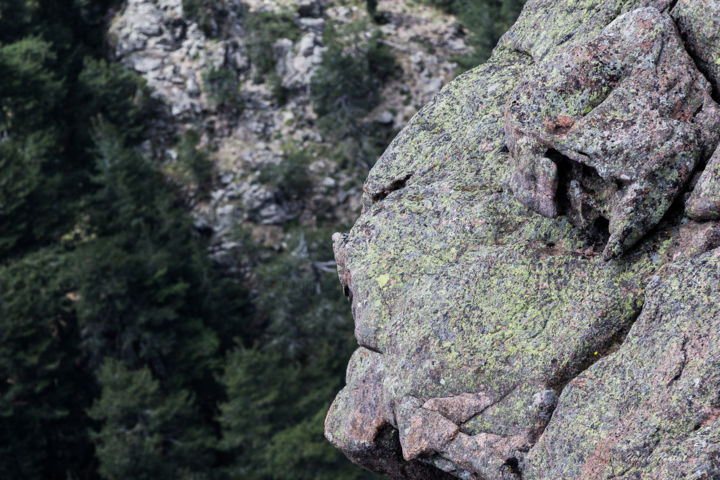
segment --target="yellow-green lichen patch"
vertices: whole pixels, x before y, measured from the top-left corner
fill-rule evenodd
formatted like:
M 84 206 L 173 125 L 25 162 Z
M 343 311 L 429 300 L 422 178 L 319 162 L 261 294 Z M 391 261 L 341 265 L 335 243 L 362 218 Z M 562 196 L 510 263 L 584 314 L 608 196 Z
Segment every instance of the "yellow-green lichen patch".
M 611 473 L 615 468 L 634 473 L 635 478 L 698 478 L 691 475 L 700 468 L 711 465 L 711 457 L 720 450 L 720 443 L 701 443 L 711 437 L 719 438 L 720 426 L 714 419 L 717 415 L 717 393 L 720 388 L 719 358 L 720 304 L 716 301 L 720 291 L 720 254 L 711 252 L 686 262 L 670 266 L 661 277 L 650 283 L 643 312 L 619 350 L 596 364 L 568 385 L 557 409 L 539 444 L 532 450 L 528 458 L 529 474 L 538 479 L 579 478 L 589 471 Z

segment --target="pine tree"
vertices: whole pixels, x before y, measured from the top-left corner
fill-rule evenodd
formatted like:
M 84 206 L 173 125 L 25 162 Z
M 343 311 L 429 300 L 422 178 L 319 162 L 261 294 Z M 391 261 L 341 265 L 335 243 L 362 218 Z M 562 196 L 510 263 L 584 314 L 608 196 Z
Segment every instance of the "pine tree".
M 234 336 L 243 335 L 242 299 L 245 293 L 236 284 L 223 279 L 212 269 L 203 243 L 194 235 L 189 216 L 177 194 L 163 179 L 158 169 L 136 150 L 125 148 L 125 138 L 109 123 L 97 121 L 94 138 L 97 146 L 97 167 L 91 183 L 97 187 L 86 208 L 91 239 L 78 248 L 79 260 L 74 274 L 78 284 L 78 320 L 82 330 L 81 344 L 93 367 L 103 364 L 98 377 L 104 393 L 91 411 L 91 416 L 103 424 L 95 438 L 102 442 L 97 451 L 101 476 L 106 479 L 137 478 L 208 478 L 216 461 L 213 417 L 223 390 L 213 375 L 219 370 L 222 351 Z M 144 410 L 153 412 L 148 418 Z
M 203 479 L 208 477 L 208 448 L 212 438 L 211 433 L 197 421 L 199 414 L 195 407 L 192 395 L 184 390 L 164 392 L 147 367 L 132 371 L 123 366 L 121 362 L 107 358 L 97 377 L 103 392 L 88 414 L 95 420 L 102 423 L 102 428 L 93 437 L 97 443 L 97 456 L 100 462 L 99 473 L 104 479 L 111 480 Z
M 213 270 L 203 242 L 195 236 L 185 204 L 152 163 L 137 153 L 137 146 L 147 138 L 147 121 L 153 106 L 143 82 L 121 67 L 99 59 L 103 21 L 109 0 L 40 0 L 33 2 L 0 3 L 0 168 L 0 421 L 0 470 L 2 478 L 96 479 L 98 463 L 103 476 L 128 479 L 127 472 L 171 472 L 163 478 L 202 478 L 212 470 L 216 405 L 223 393 L 214 375 L 234 336 L 248 335 L 241 310 L 245 294 L 237 283 L 221 277 Z M 117 433 L 128 416 L 146 420 L 148 436 L 125 437 Z M 88 434 L 99 429 L 97 456 Z M 87 408 L 99 394 L 103 391 L 89 419 Z M 142 417 L 148 408 L 153 415 Z
M 328 262 L 332 254 L 327 238 L 330 234 L 324 229 L 299 229 L 288 234 L 288 250 L 257 268 L 259 294 L 254 303 L 266 319 L 266 329 L 258 344 L 248 347 L 239 347 L 228 355 L 225 370 L 221 380 L 226 389 L 228 401 L 221 404 L 220 424 L 222 431 L 221 447 L 233 460 L 227 471 L 232 480 L 269 480 L 273 479 L 324 480 L 374 478 L 369 474 L 351 466 L 343 456 L 329 445 L 323 436 L 323 420 L 333 396 L 342 385 L 347 359 L 354 346 L 351 321 L 346 303 L 338 286 L 336 273 Z
M 71 254 L 57 248 L 39 251 L 0 268 L 0 468 L 3 478 L 65 480 L 69 473 L 80 473 L 92 460 L 92 446 L 87 435 L 88 420 L 83 410 L 89 406 L 96 389 L 92 374 L 85 365 L 82 353 L 77 347 L 79 334 L 74 309 L 77 294 L 68 275 L 73 259 Z
M 53 125 L 52 114 L 65 88 L 50 69 L 55 57 L 48 43 L 36 37 L 29 37 L 14 43 L 0 46 L 0 69 L 3 73 L 0 83 L 0 165 L 3 175 L 0 181 L 0 259 L 24 250 L 27 245 L 49 243 L 53 229 L 65 218 L 66 212 L 56 208 L 51 208 L 59 194 L 60 184 L 55 173 L 60 165 L 54 151 L 59 135 L 57 127 Z

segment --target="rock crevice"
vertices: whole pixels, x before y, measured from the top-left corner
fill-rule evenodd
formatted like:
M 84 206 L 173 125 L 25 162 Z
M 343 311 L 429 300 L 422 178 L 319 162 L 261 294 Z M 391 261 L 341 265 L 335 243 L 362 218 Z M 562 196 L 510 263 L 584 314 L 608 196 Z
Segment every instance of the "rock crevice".
M 587 229 L 602 216 L 608 220 L 610 236 L 604 254 L 606 259 L 617 257 L 636 243 L 660 221 L 702 160 L 704 151 L 720 130 L 720 108 L 710 98 L 710 86 L 687 55 L 670 16 L 649 7 L 621 15 L 589 42 L 548 57 L 527 75 L 508 101 L 505 116 L 506 139 L 517 168 L 510 185 L 519 201 L 543 215 L 553 217 L 563 212 L 578 227 Z M 567 159 L 566 174 L 561 176 L 559 161 L 547 152 L 554 152 Z M 559 188 L 566 193 L 566 211 L 560 212 Z

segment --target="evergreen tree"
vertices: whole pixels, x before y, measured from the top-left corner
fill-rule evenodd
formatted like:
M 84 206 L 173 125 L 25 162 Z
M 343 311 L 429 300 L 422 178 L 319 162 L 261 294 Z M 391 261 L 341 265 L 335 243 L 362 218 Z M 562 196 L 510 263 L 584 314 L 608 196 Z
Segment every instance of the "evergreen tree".
M 183 171 L 182 173 L 185 178 L 185 183 L 190 183 L 195 185 L 197 189 L 196 194 L 201 197 L 205 197 L 209 192 L 211 186 L 213 171 L 213 166 L 211 161 L 207 152 L 199 149 L 200 135 L 193 130 L 188 130 L 182 137 L 177 146 L 177 151 L 178 155 L 177 162 L 180 167 Z
M 254 303 L 265 320 L 266 330 L 259 343 L 251 347 L 239 347 L 228 355 L 222 381 L 227 390 L 228 401 L 221 405 L 222 449 L 234 459 L 228 470 L 231 479 L 269 480 L 274 479 L 323 480 L 373 478 L 370 474 L 350 466 L 345 458 L 328 444 L 323 436 L 323 421 L 331 400 L 343 383 L 347 358 L 355 344 L 347 304 L 340 291 L 329 245 L 329 231 L 324 229 L 298 229 L 288 235 L 286 251 L 257 268 L 259 294 Z
M 203 259 L 204 252 L 193 237 L 189 218 L 155 168 L 139 152 L 124 148 L 122 136 L 108 124 L 99 122 L 96 137 L 98 149 L 97 173 L 92 180 L 97 189 L 88 204 L 88 224 L 94 239 L 83 246 L 82 260 L 76 273 L 81 297 L 78 307 L 79 319 L 83 332 L 84 347 L 95 365 L 107 355 L 123 360 L 130 369 L 148 365 L 158 377 L 167 379 L 173 366 L 183 372 L 181 383 L 199 381 L 205 377 L 218 347 L 217 335 L 204 324 L 203 300 L 210 287 L 203 280 L 212 275 Z
M 350 465 L 340 452 L 329 446 L 323 435 L 324 419 L 330 402 L 342 382 L 338 367 L 346 360 L 344 356 L 338 358 L 336 349 L 325 342 L 318 342 L 314 360 L 293 361 L 273 348 L 239 348 L 229 354 L 222 380 L 226 387 L 229 401 L 221 405 L 220 421 L 223 437 L 219 447 L 227 453 L 232 463 L 224 470 L 230 480 L 297 480 L 347 480 L 380 478 Z
M 100 35 L 108 2 L 80 0 L 41 1 L 0 4 L 0 117 L 0 325 L 3 337 L 0 352 L 0 470 L 3 478 L 34 479 L 98 478 L 98 464 L 102 476 L 127 479 L 128 465 L 162 463 L 170 479 L 188 472 L 202 476 L 212 470 L 216 405 L 223 393 L 213 376 L 234 335 L 247 335 L 241 310 L 244 293 L 237 283 L 220 277 L 212 268 L 202 241 L 195 237 L 185 205 L 156 168 L 135 150 L 147 137 L 147 122 L 153 107 L 143 82 L 120 66 L 101 60 Z M 149 422 L 149 430 L 163 439 L 152 455 L 109 433 L 121 423 L 114 411 L 141 417 L 147 404 L 156 412 L 160 423 Z M 174 428 L 183 429 L 188 449 L 175 446 Z M 139 402 L 121 389 L 135 385 L 145 400 Z M 88 434 L 100 428 L 96 456 Z M 104 356 L 114 357 L 103 363 L 118 375 L 99 374 Z M 99 392 L 98 381 L 104 393 L 88 417 L 88 408 Z M 116 447 L 122 449 L 126 464 L 117 464 Z M 160 397 L 169 399 L 167 404 L 155 400 Z M 122 136 L 112 124 L 123 127 Z
M 384 82 L 393 76 L 399 67 L 389 47 L 383 43 L 380 30 L 375 31 L 368 37 L 366 33 L 369 27 L 367 23 L 361 21 L 351 23 L 341 28 L 328 27 L 324 34 L 326 49 L 322 57 L 322 61 L 311 78 L 310 90 L 314 108 L 319 117 L 318 126 L 334 145 L 333 155 L 339 157 L 339 163 L 344 167 L 353 166 L 358 175 L 364 175 L 389 143 L 392 131 L 365 120 L 366 115 L 381 101 L 379 93 Z
M 229 338 L 243 333 L 238 300 L 243 294 L 236 284 L 223 280 L 211 268 L 202 243 L 193 235 L 189 217 L 175 194 L 163 180 L 157 168 L 136 151 L 125 148 L 123 137 L 110 124 L 98 122 L 95 135 L 98 161 L 93 183 L 97 188 L 87 209 L 92 239 L 81 247 L 81 260 L 75 273 L 79 288 L 78 317 L 82 332 L 82 345 L 93 365 L 105 364 L 98 377 L 104 393 L 91 412 L 92 418 L 103 422 L 98 438 L 103 442 L 97 453 L 103 478 L 206 478 L 215 460 L 212 416 L 222 392 L 212 374 L 220 368 L 220 335 Z M 140 422 L 137 434 L 116 434 L 121 430 L 136 431 L 128 422 Z M 181 437 L 162 432 L 173 428 L 191 437 Z M 196 391 L 199 403 L 195 408 L 189 394 Z M 148 419 L 144 418 L 146 408 L 156 412 Z
M 72 255 L 59 248 L 38 251 L 8 265 L 0 267 L 0 471 L 5 479 L 52 479 L 65 480 L 69 474 L 81 475 L 92 462 L 92 446 L 87 435 L 88 420 L 83 410 L 89 406 L 96 389 L 92 373 L 86 367 L 82 353 L 78 348 L 79 335 L 74 308 L 77 294 L 68 273 L 73 260 Z
M 100 431 L 92 436 L 98 442 L 97 455 L 100 461 L 99 474 L 107 480 L 153 480 L 162 479 L 199 480 L 208 477 L 208 448 L 213 438 L 209 431 L 197 422 L 198 413 L 191 394 L 184 390 L 165 392 L 146 367 L 133 371 L 126 369 L 121 362 L 107 358 L 97 377 L 102 388 L 102 395 L 89 411 L 89 415 L 103 425 Z
M 47 244 L 52 240 L 52 232 L 65 217 L 66 213 L 53 207 L 61 189 L 61 182 L 56 172 L 62 165 L 54 151 L 58 141 L 59 132 L 53 121 L 53 113 L 64 91 L 64 85 L 50 69 L 55 56 L 48 43 L 36 37 L 29 37 L 14 43 L 0 46 L 0 69 L 3 73 L 0 83 L 0 164 L 3 174 L 0 182 L 0 259 L 26 249 L 26 245 Z

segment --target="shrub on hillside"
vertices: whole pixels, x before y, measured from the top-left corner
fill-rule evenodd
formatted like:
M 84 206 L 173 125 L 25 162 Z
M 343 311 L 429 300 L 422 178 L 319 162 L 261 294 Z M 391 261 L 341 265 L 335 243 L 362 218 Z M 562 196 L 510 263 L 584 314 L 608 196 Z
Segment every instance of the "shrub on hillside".
M 216 68 L 212 67 L 203 73 L 203 86 L 211 105 L 216 108 L 226 108 L 243 109 L 243 104 L 238 77 L 236 73 L 224 67 Z
M 346 33 L 329 28 L 325 38 L 327 47 L 322 58 L 322 62 L 311 79 L 311 96 L 315 110 L 321 117 L 336 114 L 343 116 L 353 116 L 362 115 L 376 106 L 380 100 L 379 90 L 383 83 L 396 72 L 398 67 L 394 57 L 388 46 L 382 42 L 381 34 L 377 31 L 368 37 L 364 35 L 366 24 L 356 24 L 353 29 Z
M 363 22 L 356 22 L 339 31 L 329 27 L 324 38 L 327 48 L 323 55 L 322 62 L 311 79 L 311 97 L 314 108 L 318 115 L 318 124 L 323 134 L 333 140 L 336 152 L 344 166 L 360 166 L 364 169 L 369 168 L 388 143 L 388 132 L 367 121 L 366 115 L 380 103 L 382 85 L 398 72 L 399 67 L 391 50 L 383 41 L 379 30 L 367 35 L 368 25 Z
M 467 70 L 485 61 L 490 55 L 499 38 L 513 23 L 519 14 L 526 0 L 417 0 L 442 10 L 455 15 L 469 33 L 468 42 L 472 49 L 470 53 L 456 59 L 462 70 Z
M 298 199 L 306 195 L 312 187 L 311 179 L 308 170 L 308 166 L 313 158 L 306 152 L 302 150 L 299 150 L 288 153 L 280 163 L 268 165 L 261 171 L 258 179 L 261 183 L 274 186 L 283 197 L 288 200 Z
M 237 9 L 237 3 L 231 0 L 182 0 L 183 11 L 186 18 L 195 22 L 207 37 L 214 38 L 221 36 L 223 28 L 222 27 L 230 13 L 229 8 Z
M 284 12 L 260 11 L 249 13 L 246 18 L 248 56 L 255 70 L 255 82 L 260 83 L 266 80 L 266 76 L 274 72 L 276 61 L 274 50 L 274 46 L 277 40 L 285 37 L 295 42 L 300 36 L 300 31 L 293 21 L 292 13 Z
M 198 149 L 198 145 L 200 141 L 200 134 L 193 130 L 189 130 L 184 134 L 177 147 L 178 159 L 178 163 L 183 170 L 189 173 L 190 179 L 198 188 L 201 193 L 206 193 L 211 185 L 212 179 L 213 165 L 206 151 Z

